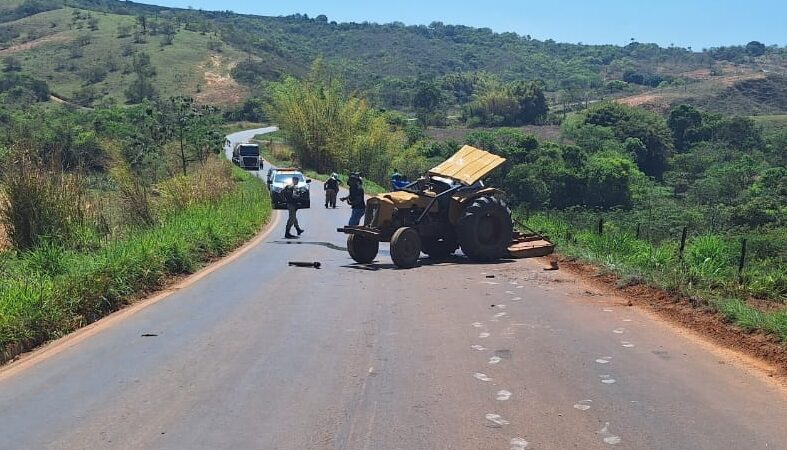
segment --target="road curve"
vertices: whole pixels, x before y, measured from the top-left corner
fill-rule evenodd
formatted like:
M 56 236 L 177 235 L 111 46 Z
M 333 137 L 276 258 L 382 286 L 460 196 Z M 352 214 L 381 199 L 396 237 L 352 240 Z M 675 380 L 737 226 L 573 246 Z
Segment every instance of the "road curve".
M 376 263 L 365 266 L 353 264 L 344 248 L 344 237 L 334 230 L 350 216 L 345 204 L 335 210 L 323 209 L 316 189 L 312 209 L 299 212 L 306 232 L 299 241 L 284 241 L 281 226 L 236 259 L 153 304 L 23 368 L 0 373 L 0 448 L 7 449 L 518 449 L 787 449 L 787 405 L 783 391 L 728 357 L 613 298 L 603 296 L 561 271 L 545 272 L 536 260 L 471 265 L 460 257 L 438 262 L 425 259 L 413 270 L 394 270 L 385 244 Z M 321 270 L 286 266 L 292 260 L 322 262 Z
M 246 143 L 255 136 L 258 135 L 271 133 L 279 130 L 279 128 L 275 126 L 264 127 L 255 129 L 245 130 L 233 133 L 226 136 L 226 141 L 229 141 L 229 144 L 225 145 L 224 149 L 225 155 L 228 160 L 232 160 L 232 152 L 235 145 L 239 143 Z

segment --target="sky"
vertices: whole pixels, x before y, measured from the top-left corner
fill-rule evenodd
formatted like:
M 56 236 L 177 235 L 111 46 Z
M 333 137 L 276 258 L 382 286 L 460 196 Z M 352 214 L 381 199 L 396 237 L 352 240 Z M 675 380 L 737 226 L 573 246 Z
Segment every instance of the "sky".
M 322 14 L 338 22 L 368 22 L 386 23 L 397 21 L 410 25 L 439 21 L 444 23 L 490 28 L 497 32 L 514 32 L 541 40 L 553 39 L 559 42 L 626 45 L 633 38 L 639 42 L 654 42 L 664 46 L 673 45 L 698 49 L 726 45 L 740 45 L 755 40 L 771 45 L 787 46 L 787 0 L 660 0 L 563 0 L 559 1 L 505 0 L 423 0 L 363 1 L 287 0 L 283 1 L 229 0 L 135 0 L 164 6 L 213 10 L 229 10 L 240 13 L 275 16 L 305 13 L 312 17 Z

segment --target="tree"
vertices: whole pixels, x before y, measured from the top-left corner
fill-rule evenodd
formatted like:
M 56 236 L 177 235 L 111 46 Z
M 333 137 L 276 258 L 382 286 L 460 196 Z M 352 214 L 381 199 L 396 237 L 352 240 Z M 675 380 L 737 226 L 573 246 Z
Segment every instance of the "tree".
M 505 86 L 487 90 L 480 94 L 469 104 L 464 108 L 464 115 L 469 124 L 481 124 L 495 126 L 505 125 L 510 126 L 535 123 L 546 116 L 548 109 L 545 98 L 543 84 L 539 82 L 532 82 L 518 81 Z
M 138 25 L 142 28 L 142 32 L 143 34 L 147 33 L 147 17 L 144 15 L 140 15 L 136 18 Z
M 392 132 L 389 124 L 385 117 L 373 108 L 362 98 L 345 95 L 338 77 L 327 76 L 318 59 L 308 77 L 301 81 L 291 77 L 270 86 L 271 101 L 268 106 L 270 117 L 281 127 L 286 139 L 295 151 L 299 162 L 304 166 L 321 172 L 362 170 L 371 179 L 379 183 L 387 183 L 392 156 L 402 149 L 404 138 L 400 133 Z
M 688 105 L 681 105 L 671 110 L 668 119 L 667 124 L 671 131 L 674 139 L 676 149 L 681 152 L 686 151 L 693 142 L 692 137 L 696 136 L 697 132 L 702 124 L 702 114 L 695 107 Z
M 140 53 L 134 56 L 132 67 L 132 71 L 136 76 L 125 92 L 127 99 L 127 103 L 140 103 L 146 99 L 152 99 L 158 96 L 151 80 L 156 76 L 155 69 L 151 66 L 149 54 L 144 53 Z
M 589 157 L 586 168 L 587 180 L 587 207 L 599 207 L 607 209 L 617 207 L 630 207 L 632 203 L 632 194 L 631 189 L 634 182 L 639 173 L 635 164 L 630 160 L 614 152 L 599 152 Z
M 614 133 L 619 142 L 624 143 L 627 138 L 637 138 L 644 146 L 631 144 L 631 150 L 635 151 L 634 158 L 639 168 L 646 174 L 660 179 L 668 167 L 667 160 L 673 149 L 672 136 L 665 120 L 659 115 L 642 109 L 610 102 L 594 104 L 584 115 L 584 124 L 595 125 L 610 128 Z
M 422 122 L 426 124 L 433 122 L 433 116 L 439 109 L 443 102 L 443 93 L 439 86 L 435 80 L 420 80 L 417 86 L 413 98 L 413 106 Z
M 4 65 L 3 72 L 21 72 L 22 68 L 21 62 L 13 56 L 6 56 L 3 61 Z
M 752 41 L 747 43 L 745 47 L 746 52 L 751 56 L 756 57 L 764 55 L 766 51 L 766 47 L 764 44 L 757 41 Z

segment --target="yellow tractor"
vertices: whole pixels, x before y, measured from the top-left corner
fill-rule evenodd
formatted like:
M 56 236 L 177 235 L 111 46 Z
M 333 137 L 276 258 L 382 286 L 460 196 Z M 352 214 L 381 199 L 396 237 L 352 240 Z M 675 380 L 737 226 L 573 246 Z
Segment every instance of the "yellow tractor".
M 347 247 L 350 255 L 357 263 L 371 263 L 377 255 L 380 242 L 390 242 L 390 253 L 395 266 L 402 268 L 415 267 L 422 252 L 436 258 L 448 256 L 459 249 L 471 260 L 485 262 L 495 261 L 508 255 L 508 248 L 512 241 L 513 231 L 511 212 L 502 199 L 503 191 L 484 186 L 482 179 L 505 162 L 504 158 L 467 145 L 450 158 L 430 171 L 424 176 L 399 191 L 377 195 L 367 201 L 363 225 L 338 228 L 339 232 L 348 234 Z

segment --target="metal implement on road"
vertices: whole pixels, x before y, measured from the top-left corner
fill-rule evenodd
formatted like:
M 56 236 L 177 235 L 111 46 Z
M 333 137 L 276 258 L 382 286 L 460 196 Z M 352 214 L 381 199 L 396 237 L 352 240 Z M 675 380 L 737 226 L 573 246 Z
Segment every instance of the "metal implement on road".
M 514 219 L 514 221 L 517 225 L 525 230 L 524 232 L 519 231 L 515 231 L 511 243 L 508 248 L 509 255 L 513 258 L 525 258 L 545 256 L 554 252 L 555 246 L 546 236 L 530 228 L 526 225 Z
M 450 158 L 430 171 L 424 176 L 399 191 L 377 195 L 367 201 L 364 225 L 339 228 L 338 231 L 349 235 L 347 245 L 350 256 L 358 263 L 370 263 L 376 258 L 380 242 L 390 242 L 391 259 L 398 268 L 410 268 L 416 265 L 421 252 L 435 258 L 448 256 L 460 248 L 471 260 L 490 262 L 508 256 L 508 248 L 512 241 L 513 227 L 511 212 L 502 199 L 503 192 L 498 189 L 484 186 L 483 179 L 506 161 L 503 157 L 466 145 Z
M 289 267 L 290 266 L 301 267 L 312 267 L 318 270 L 321 266 L 321 262 L 295 261 L 292 261 L 288 262 Z

